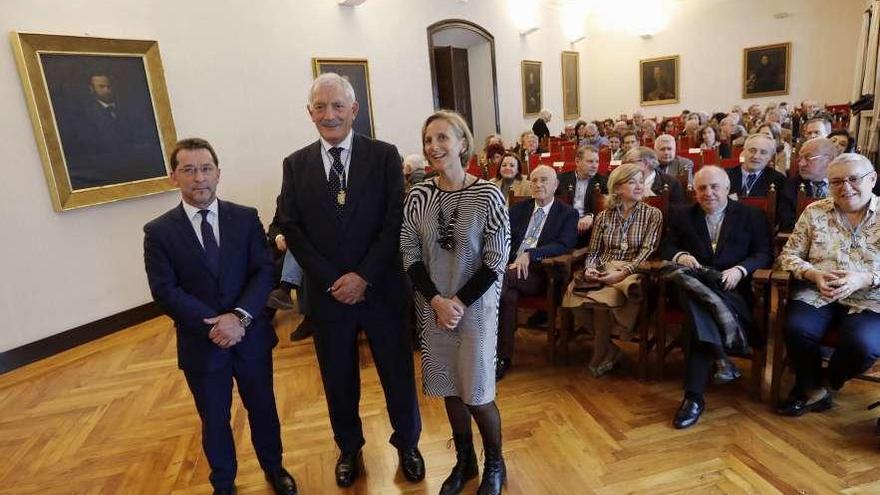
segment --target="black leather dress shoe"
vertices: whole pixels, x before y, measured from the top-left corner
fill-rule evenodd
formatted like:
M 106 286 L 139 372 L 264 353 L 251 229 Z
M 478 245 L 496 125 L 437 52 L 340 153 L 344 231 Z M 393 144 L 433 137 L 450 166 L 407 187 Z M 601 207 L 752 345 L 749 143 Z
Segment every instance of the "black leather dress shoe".
M 423 457 L 417 447 L 413 447 L 408 449 L 402 449 L 398 450 L 400 468 L 401 468 L 406 479 L 412 482 L 418 482 L 424 479 L 425 475 L 425 466 Z
M 705 408 L 705 403 L 701 403 L 691 399 L 685 398 L 675 416 L 673 423 L 676 429 L 684 429 L 692 426 L 697 423 Z
M 496 382 L 504 378 L 507 372 L 512 366 L 512 362 L 510 358 L 499 358 L 496 363 L 496 368 L 495 372 Z
M 297 488 L 294 478 L 283 467 L 273 472 L 266 472 L 265 474 L 267 479 L 273 487 L 274 492 L 278 495 L 297 495 Z
M 822 399 L 808 404 L 805 399 L 797 395 L 791 395 L 782 403 L 776 409 L 777 414 L 792 417 L 798 417 L 808 412 L 820 412 L 828 410 L 833 406 L 832 394 L 827 393 Z
M 362 452 L 359 448 L 357 451 L 341 454 L 337 461 L 335 469 L 336 482 L 339 487 L 351 487 L 360 473 L 360 466 L 363 462 L 362 457 Z
M 713 376 L 713 384 L 720 385 L 729 383 L 741 377 L 742 375 L 741 371 L 735 366 L 735 364 L 728 360 L 723 360 L 719 362 L 716 372 Z

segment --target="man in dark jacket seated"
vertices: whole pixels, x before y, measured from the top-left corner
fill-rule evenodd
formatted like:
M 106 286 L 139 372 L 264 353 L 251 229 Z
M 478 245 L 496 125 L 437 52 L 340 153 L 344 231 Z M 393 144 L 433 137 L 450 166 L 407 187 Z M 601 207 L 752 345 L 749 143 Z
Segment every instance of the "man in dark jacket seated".
M 593 223 L 594 215 L 599 212 L 594 210 L 594 194 L 600 194 L 607 194 L 607 178 L 598 173 L 599 161 L 599 151 L 595 146 L 587 145 L 579 148 L 576 153 L 575 160 L 576 166 L 575 170 L 558 174 L 559 186 L 556 192 L 557 197 L 567 196 L 571 198 L 572 205 L 578 214 L 577 230 L 578 234 L 577 247 L 586 246 L 589 240 L 589 233 Z M 599 189 L 597 193 L 596 188 L 597 184 Z
M 516 308 L 520 295 L 530 296 L 543 293 L 546 289 L 546 279 L 539 263 L 545 258 L 556 256 L 569 252 L 576 244 L 578 215 L 575 209 L 558 201 L 554 201 L 554 194 L 558 186 L 557 174 L 550 166 L 539 166 L 529 175 L 532 199 L 510 206 L 511 247 L 508 270 L 505 275 L 501 292 L 496 374 L 496 379 L 500 380 L 511 366 L 514 349 L 514 336 L 516 328 Z
M 669 229 L 661 247 L 662 258 L 675 262 L 676 269 L 665 272 L 664 277 L 674 285 L 680 304 L 686 315 L 682 337 L 687 363 L 684 398 L 674 420 L 675 428 L 687 428 L 696 423 L 706 406 L 703 395 L 711 368 L 716 363 L 715 384 L 723 384 L 741 377 L 740 371 L 727 359 L 727 351 L 747 353 L 750 345 L 763 345 L 759 336 L 754 335 L 754 323 L 751 315 L 752 297 L 750 279 L 755 270 L 770 267 L 772 259 L 769 229 L 763 211 L 728 199 L 730 183 L 724 170 L 716 166 L 703 166 L 694 178 L 696 204 L 675 209 L 670 215 Z
M 803 185 L 807 198 L 822 199 L 828 197 L 828 167 L 830 163 L 840 153 L 832 140 L 824 138 L 814 138 L 804 143 L 801 147 L 796 158 L 798 166 L 798 174 L 786 180 L 779 202 L 778 214 L 780 230 L 784 232 L 791 232 L 797 219 L 797 198 L 799 189 Z

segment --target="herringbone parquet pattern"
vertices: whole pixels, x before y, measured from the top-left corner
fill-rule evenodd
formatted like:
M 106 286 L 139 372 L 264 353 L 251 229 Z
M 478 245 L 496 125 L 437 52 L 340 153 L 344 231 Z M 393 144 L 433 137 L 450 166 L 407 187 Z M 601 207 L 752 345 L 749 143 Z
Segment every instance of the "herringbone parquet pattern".
M 876 414 L 863 409 L 880 395 L 878 384 L 853 382 L 839 395 L 834 410 L 793 420 L 774 416 L 766 406 L 746 399 L 745 382 L 709 390 L 709 410 L 697 426 L 682 432 L 670 428 L 671 417 L 681 400 L 678 379 L 640 384 L 627 368 L 597 381 L 576 366 L 549 368 L 543 357 L 543 334 L 520 330 L 515 368 L 500 385 L 499 405 L 502 412 L 510 494 L 731 493 L 880 493 L 880 450 L 873 430 Z M 160 318 L 23 368 L 0 376 L 0 494 L 210 494 L 207 465 L 201 450 L 198 418 L 181 373 L 176 369 L 174 332 L 168 319 Z M 420 444 L 427 463 L 427 481 L 409 485 L 397 472 L 396 452 L 387 443 L 390 431 L 378 378 L 364 347 L 362 412 L 366 436 L 366 476 L 348 492 L 335 488 L 332 471 L 336 455 L 311 341 L 291 345 L 286 337 L 295 321 L 289 312 L 278 323 L 283 342 L 275 352 L 275 386 L 282 423 L 286 466 L 295 476 L 303 494 L 435 494 L 455 459 L 441 400 L 421 398 L 424 433 Z M 251 448 L 245 413 L 236 399 L 233 419 L 240 464 L 237 483 L 241 494 L 270 493 Z M 669 376 L 681 376 L 680 356 L 673 358 Z M 575 347 L 572 362 L 585 362 L 585 351 Z

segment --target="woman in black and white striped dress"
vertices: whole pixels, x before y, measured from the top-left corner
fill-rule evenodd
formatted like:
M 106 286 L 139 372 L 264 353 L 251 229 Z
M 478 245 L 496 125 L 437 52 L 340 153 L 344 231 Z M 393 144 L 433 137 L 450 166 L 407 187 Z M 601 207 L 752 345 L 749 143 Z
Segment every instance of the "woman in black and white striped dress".
M 457 462 L 448 478 L 444 481 L 441 494 L 459 493 L 467 481 L 477 475 L 477 461 L 471 434 L 471 416 L 476 421 L 484 444 L 485 464 L 479 494 L 499 494 L 507 476 L 502 456 L 500 415 L 495 404 L 494 356 L 496 345 L 499 297 L 509 242 L 509 220 L 504 198 L 496 186 L 466 173 L 465 167 L 473 152 L 473 137 L 464 120 L 455 112 L 439 111 L 428 118 L 422 129 L 423 151 L 431 166 L 440 175 L 413 186 L 406 199 L 401 237 L 401 249 L 404 265 L 416 289 L 415 302 L 421 342 L 424 388 L 426 395 L 443 396 L 452 428 L 457 454 Z

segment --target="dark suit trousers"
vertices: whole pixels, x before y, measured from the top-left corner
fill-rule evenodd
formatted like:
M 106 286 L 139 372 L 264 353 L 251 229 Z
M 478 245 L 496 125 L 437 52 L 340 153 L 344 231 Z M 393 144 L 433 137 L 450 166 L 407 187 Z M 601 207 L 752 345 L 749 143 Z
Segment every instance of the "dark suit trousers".
M 236 475 L 237 465 L 233 436 L 230 424 L 233 382 L 234 377 L 242 401 L 248 413 L 252 442 L 262 469 L 266 471 L 275 470 L 281 467 L 282 451 L 279 422 L 273 388 L 272 355 L 268 352 L 264 359 L 248 360 L 233 358 L 224 368 L 204 373 L 183 371 L 193 396 L 202 424 L 202 445 L 211 469 L 210 481 L 215 488 L 231 488 Z
M 684 385 L 685 392 L 702 396 L 705 391 L 709 375 L 715 360 L 723 354 L 720 345 L 721 340 L 720 332 L 712 315 L 703 305 L 692 299 L 679 287 L 675 292 L 677 301 L 685 314 L 685 323 L 682 330 L 682 342 L 686 363 L 686 369 Z M 714 335 L 714 340 L 710 337 Z
M 506 272 L 502 286 L 499 315 L 499 327 L 497 348 L 499 358 L 512 359 L 514 352 L 517 307 L 519 296 L 533 296 L 543 293 L 546 289 L 546 277 L 539 263 L 530 263 L 528 277 L 524 279 L 518 279 L 515 269 L 511 269 Z
M 786 343 L 796 375 L 796 392 L 801 393 L 820 387 L 822 383 L 821 354 L 821 343 L 823 337 L 830 327 L 835 327 L 839 335 L 838 343 L 828 363 L 827 376 L 831 386 L 836 389 L 841 387 L 846 381 L 868 370 L 880 355 L 880 332 L 876 332 L 880 324 L 880 314 L 869 311 L 848 315 L 848 307 L 838 303 L 831 303 L 818 309 L 801 301 L 794 300 L 789 302 L 786 326 Z
M 399 314 L 396 318 L 381 320 L 358 321 L 353 318 L 348 321 L 325 321 L 312 314 L 312 319 L 315 330 L 314 341 L 335 440 L 341 451 L 348 453 L 361 448 L 365 443 L 359 411 L 360 389 L 360 363 L 357 338 L 359 327 L 365 331 L 373 359 L 385 394 L 386 404 L 393 430 L 390 443 L 399 449 L 409 448 L 417 445 L 421 430 L 421 423 L 415 386 L 414 369 L 410 337 L 406 330 L 403 315 Z

